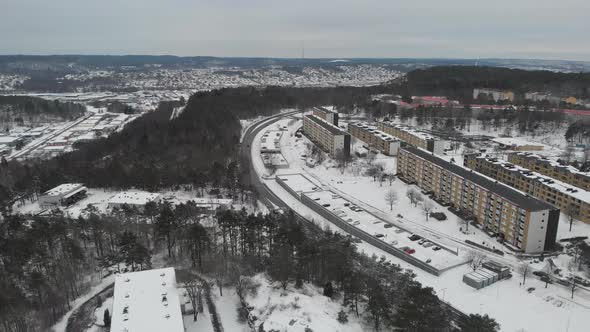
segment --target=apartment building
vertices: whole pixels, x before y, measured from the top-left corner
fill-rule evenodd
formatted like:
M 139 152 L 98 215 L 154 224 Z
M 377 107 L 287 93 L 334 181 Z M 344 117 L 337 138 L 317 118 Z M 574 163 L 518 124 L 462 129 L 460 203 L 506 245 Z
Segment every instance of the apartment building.
M 378 122 L 377 125 L 378 130 L 397 138 L 413 146 L 427 150 L 436 154 L 443 154 L 446 146 L 447 142 L 431 135 L 414 129 L 408 126 L 392 123 L 394 122 Z
M 590 191 L 590 172 L 581 172 L 574 167 L 567 165 L 563 165 L 554 160 L 550 160 L 545 157 L 530 153 L 513 153 L 508 155 L 508 162 L 531 170 L 579 188 Z
M 314 115 L 305 115 L 303 119 L 303 132 L 307 137 L 324 151 L 328 153 L 333 157 L 342 156 L 348 158 L 350 154 L 351 137 L 348 133 L 336 126 Z
M 529 169 L 491 157 L 486 157 L 475 154 L 465 156 L 464 161 L 464 165 L 474 170 L 511 186 L 558 208 L 564 213 L 582 221 L 586 223 L 590 223 L 590 192 L 583 189 L 574 187 L 566 183 L 554 178 L 544 176 Z
M 312 113 L 314 115 L 334 125 L 334 126 L 338 126 L 339 124 L 339 113 L 334 111 L 332 111 L 324 107 L 314 107 Z
M 480 95 L 487 95 L 492 97 L 495 102 L 506 100 L 510 101 L 514 101 L 514 93 L 511 91 L 498 90 L 494 89 L 481 88 L 477 88 L 473 90 L 473 100 L 477 99 Z
M 371 149 L 375 149 L 386 155 L 396 156 L 400 146 L 400 140 L 393 136 L 378 130 L 376 127 L 365 124 L 358 122 L 360 123 L 349 123 L 348 128 L 348 132 L 354 137 L 366 143 Z
M 551 205 L 516 190 L 473 171 L 446 161 L 424 150 L 411 147 L 402 147 L 398 154 L 397 173 L 401 178 L 415 183 L 424 191 L 430 193 L 435 200 L 450 205 L 475 221 L 488 231 L 494 233 L 506 244 L 525 253 L 538 253 L 548 250 L 552 250 L 555 244 L 559 217 L 559 210 Z

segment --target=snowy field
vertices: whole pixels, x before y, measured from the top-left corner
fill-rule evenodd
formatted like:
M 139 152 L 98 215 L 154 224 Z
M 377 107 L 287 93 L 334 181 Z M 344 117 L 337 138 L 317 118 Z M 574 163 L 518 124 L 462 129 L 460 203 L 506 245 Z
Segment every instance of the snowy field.
M 497 319 L 502 326 L 502 331 L 586 331 L 590 320 L 590 294 L 582 290 L 577 290 L 572 300 L 570 289 L 556 284 L 545 287 L 545 283 L 534 276 L 527 277 L 526 284 L 522 286 L 522 276 L 513 269 L 522 262 L 508 252 L 503 256 L 488 254 L 488 258 L 512 266 L 514 277 L 479 290 L 474 289 L 462 282 L 462 276 L 472 270 L 466 265 L 449 270 L 438 277 L 422 271 L 399 259 L 365 243 L 359 243 L 359 250 L 369 255 L 376 254 L 415 272 L 418 280 L 427 286 L 433 287 L 439 297 L 466 313 L 486 313 Z M 426 234 L 458 248 L 460 252 L 472 250 L 464 244 L 465 238 L 502 251 L 502 246 L 477 228 L 470 226 L 466 235 L 459 230 L 465 227 L 461 219 L 436 203 L 433 211 L 444 212 L 448 219 L 444 221 L 426 220 L 424 212 L 420 207 L 412 205 L 405 194 L 409 186 L 396 179 L 391 185 L 386 181 L 382 184 L 363 174 L 362 167 L 366 167 L 365 160 L 358 160 L 341 172 L 330 159 L 320 165 L 312 168 L 306 166 L 302 155 L 307 155 L 306 147 L 307 139 L 294 137 L 293 133 L 301 125 L 287 120 L 279 121 L 278 125 L 288 125 L 288 132 L 281 140 L 284 154 L 290 164 L 290 168 L 277 171 L 278 176 L 289 174 L 303 174 L 324 190 L 330 190 L 367 211 L 418 234 Z M 339 231 L 335 226 L 297 200 L 270 177 L 260 158 L 252 158 L 255 168 L 259 175 L 264 178 L 267 186 L 298 213 L 324 227 Z M 575 222 L 571 233 L 568 229 L 569 222 L 563 214 L 560 219 L 558 238 L 590 234 L 590 225 Z M 377 154 L 374 162 L 382 164 L 387 173 L 394 172 L 396 158 Z M 389 188 L 395 190 L 398 198 L 392 210 L 384 197 Z M 561 255 L 555 260 L 558 265 L 571 260 L 569 256 Z M 256 138 L 252 147 L 253 156 L 257 156 L 260 147 Z M 542 270 L 542 264 L 533 263 L 531 268 Z M 536 288 L 530 292 L 526 291 L 530 287 Z M 396 214 L 401 214 L 404 218 L 398 218 Z

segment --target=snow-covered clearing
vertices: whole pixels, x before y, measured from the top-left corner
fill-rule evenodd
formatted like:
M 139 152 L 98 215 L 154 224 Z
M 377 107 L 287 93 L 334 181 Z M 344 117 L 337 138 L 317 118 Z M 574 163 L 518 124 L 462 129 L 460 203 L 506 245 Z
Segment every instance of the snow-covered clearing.
M 276 283 L 272 284 L 264 274 L 258 274 L 252 278 L 255 283 L 259 284 L 256 294 L 247 294 L 246 301 L 255 308 L 250 313 L 257 317 L 256 326 L 263 323 L 265 332 L 272 330 L 290 332 L 305 332 L 308 327 L 313 331 L 330 331 L 353 332 L 371 330 L 366 328 L 354 314 L 348 312 L 348 322 L 344 324 L 337 321 L 338 313 L 342 308 L 340 301 L 323 296 L 321 289 L 305 283 L 301 289 L 296 289 L 293 285 L 289 285 L 285 291 Z

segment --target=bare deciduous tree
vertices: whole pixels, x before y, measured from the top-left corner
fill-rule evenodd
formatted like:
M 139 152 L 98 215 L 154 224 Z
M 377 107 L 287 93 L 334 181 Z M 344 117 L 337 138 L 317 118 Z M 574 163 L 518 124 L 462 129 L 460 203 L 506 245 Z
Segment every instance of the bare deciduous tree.
M 470 267 L 475 271 L 480 268 L 485 261 L 487 257 L 483 252 L 475 250 L 473 250 L 468 253 L 467 257 L 468 261 Z
M 428 221 L 430 212 L 433 210 L 434 206 L 434 204 L 429 200 L 427 200 L 423 202 L 422 207 L 426 217 L 426 221 Z
M 409 188 L 406 193 L 406 195 L 410 200 L 410 202 L 415 205 L 416 207 L 419 202 L 423 201 L 423 199 L 419 191 L 414 188 Z
M 193 313 L 193 321 L 197 321 L 198 308 L 197 304 L 200 290 L 199 289 L 200 284 L 195 280 L 191 280 L 186 282 L 182 283 L 182 287 L 184 288 L 188 295 L 194 312 Z
M 396 191 L 393 189 L 389 189 L 385 194 L 385 198 L 386 202 L 390 205 L 390 210 L 394 209 L 393 208 L 393 206 L 398 199 L 398 197 Z
M 530 269 L 530 267 L 529 262 L 522 262 L 518 267 L 518 272 L 523 275 L 523 281 L 522 285 L 524 286 L 526 282 L 526 277 L 531 274 Z

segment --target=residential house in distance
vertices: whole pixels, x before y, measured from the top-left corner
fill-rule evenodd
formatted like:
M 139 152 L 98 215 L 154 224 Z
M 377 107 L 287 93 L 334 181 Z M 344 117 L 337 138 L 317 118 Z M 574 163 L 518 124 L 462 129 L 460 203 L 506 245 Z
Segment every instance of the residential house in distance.
M 392 122 L 378 122 L 377 125 L 378 130 L 397 138 L 402 141 L 413 146 L 424 149 L 436 154 L 443 154 L 448 142 L 429 134 L 404 125 L 396 124 Z
M 582 221 L 586 223 L 590 223 L 590 193 L 586 190 L 572 186 L 557 179 L 543 176 L 529 169 L 506 162 L 493 157 L 485 157 L 478 154 L 465 155 L 464 162 L 465 166 L 492 178 L 515 188 L 552 205 L 560 209 L 564 213 Z
M 348 132 L 354 137 L 366 143 L 370 149 L 374 149 L 384 154 L 392 156 L 396 156 L 400 146 L 400 140 L 393 136 L 378 130 L 376 127 L 365 124 L 358 122 L 360 123 L 349 123 L 348 128 Z
M 313 110 L 312 114 L 338 127 L 339 125 L 339 113 L 328 109 L 324 107 L 314 107 Z
M 72 204 L 86 197 L 87 195 L 87 188 L 83 184 L 77 183 L 66 183 L 58 186 L 45 192 L 39 196 L 39 206 L 43 208 L 52 209 L 61 206 L 67 206 Z
M 400 178 L 406 181 L 415 183 L 425 192 L 430 193 L 435 200 L 450 205 L 467 217 L 471 218 L 485 229 L 494 234 L 506 244 L 517 250 L 527 253 L 538 253 L 553 249 L 555 244 L 560 211 L 552 205 L 518 191 L 506 185 L 502 184 L 474 171 L 446 161 L 424 150 L 412 147 L 402 147 L 398 154 L 397 173 Z
M 511 163 L 531 170 L 585 190 L 590 191 L 590 172 L 582 172 L 572 166 L 567 165 L 563 165 L 556 161 L 535 154 L 524 152 L 515 153 L 509 154 L 507 160 Z
M 176 286 L 175 270 L 171 268 L 164 268 L 144 271 L 119 274 L 115 277 L 113 308 L 110 331 L 143 332 L 153 331 L 181 332 L 185 332 L 180 300 Z
M 347 159 L 350 155 L 351 136 L 348 133 L 336 126 L 314 115 L 305 115 L 303 119 L 303 132 L 308 138 L 322 149 L 333 157 L 343 156 Z
M 473 90 L 473 99 L 476 100 L 481 95 L 486 95 L 491 96 L 491 97 L 495 102 L 502 101 L 506 101 L 506 100 L 511 102 L 514 101 L 514 93 L 511 91 L 493 89 L 483 88 L 477 88 Z

